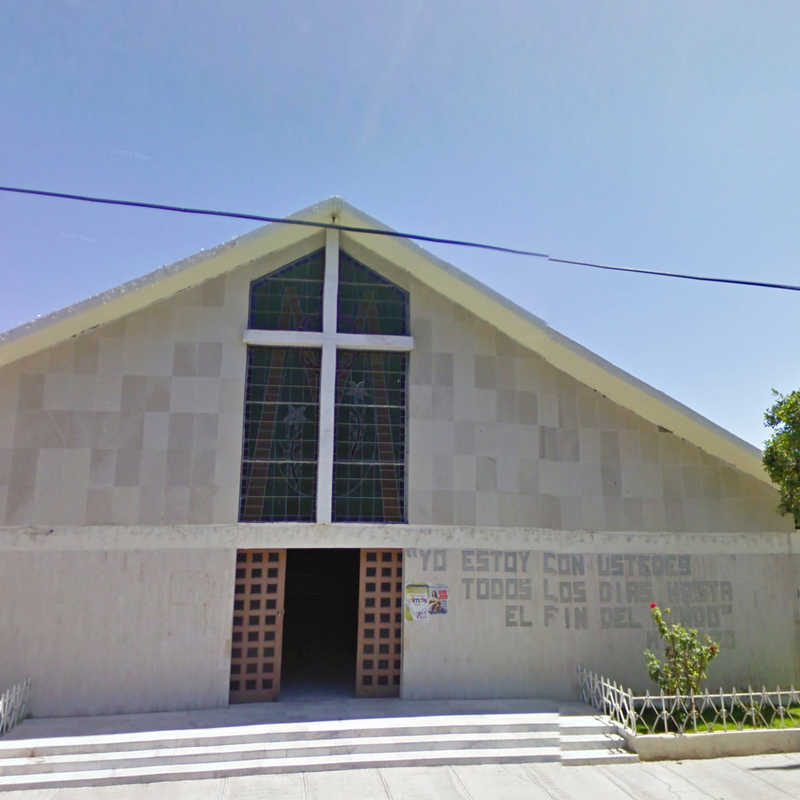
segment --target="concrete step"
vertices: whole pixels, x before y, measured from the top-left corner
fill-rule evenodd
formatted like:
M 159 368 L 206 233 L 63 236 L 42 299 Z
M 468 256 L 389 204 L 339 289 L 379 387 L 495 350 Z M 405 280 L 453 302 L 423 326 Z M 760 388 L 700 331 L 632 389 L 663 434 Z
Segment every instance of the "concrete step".
M 559 721 L 559 729 L 563 735 L 582 735 L 606 733 L 615 733 L 617 729 L 616 726 L 610 719 L 598 716 L 572 716 L 566 717 L 562 716 Z
M 624 738 L 618 734 L 617 727 L 608 717 L 588 714 L 562 715 L 559 721 L 561 763 L 565 766 L 574 766 L 596 764 L 629 763 L 639 762 L 638 756 L 626 749 Z
M 558 731 L 558 713 L 520 713 L 516 714 L 487 714 L 332 720 L 300 723 L 287 723 L 111 734 L 0 741 L 0 764 L 4 758 L 30 757 L 129 750 L 151 750 L 181 747 L 222 746 L 233 744 L 293 741 L 304 739 L 318 739 L 428 735 L 459 733 L 522 733 Z
M 581 750 L 562 752 L 561 757 L 561 764 L 564 766 L 577 766 L 590 765 L 635 763 L 639 761 L 638 755 L 623 749 L 600 749 L 596 750 Z
M 560 717 L 556 712 L 498 714 L 461 714 L 315 721 L 185 729 L 0 741 L 0 790 L 13 789 L 105 785 L 267 773 L 376 767 L 529 762 L 550 762 L 571 765 L 636 762 L 639 757 L 624 750 L 624 740 L 616 734 L 614 725 L 606 718 L 584 715 Z
M 134 767 L 143 765 L 156 766 L 269 758 L 341 755 L 360 753 L 383 753 L 465 749 L 516 748 L 559 748 L 558 732 L 453 733 L 403 736 L 314 739 L 290 741 L 256 742 L 194 747 L 182 747 L 66 754 L 2 759 L 0 763 L 0 776 L 57 772 L 103 770 Z
M 197 764 L 173 764 L 31 774 L 15 775 L 0 775 L 0 789 L 13 790 L 56 787 L 74 787 L 206 778 L 257 774 L 379 767 L 534 762 L 559 762 L 560 749 L 556 747 L 493 747 L 425 751 L 366 753 L 239 760 L 235 761 L 214 761 Z
M 620 735 L 609 733 L 602 733 L 598 734 L 594 734 L 560 735 L 560 744 L 562 752 L 588 750 L 615 749 L 625 749 L 625 741 Z

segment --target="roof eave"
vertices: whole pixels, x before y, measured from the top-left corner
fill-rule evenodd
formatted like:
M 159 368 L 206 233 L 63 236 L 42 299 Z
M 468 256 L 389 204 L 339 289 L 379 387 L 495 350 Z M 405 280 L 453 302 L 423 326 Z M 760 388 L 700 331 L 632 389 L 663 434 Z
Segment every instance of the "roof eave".
M 563 371 L 617 403 L 765 483 L 772 484 L 763 467 L 760 450 L 658 390 L 641 381 L 553 329 L 540 319 L 460 270 L 405 238 L 348 232 L 344 235 L 407 271 L 434 290 L 456 302 Z M 293 246 L 316 232 L 312 227 L 272 223 L 81 302 L 0 334 L 0 367 L 149 306 L 190 287 L 223 274 L 266 253 Z M 346 225 L 393 230 L 336 196 L 297 212 L 289 218 Z
M 638 379 L 550 327 L 547 323 L 460 270 L 407 239 L 347 233 L 366 248 L 406 269 L 431 288 L 463 306 L 522 345 L 536 352 L 556 367 L 599 392 L 614 402 L 695 445 L 763 482 L 772 485 L 762 463 L 760 450 L 666 394 Z M 387 229 L 383 224 L 340 200 L 341 223 Z
M 38 318 L 0 334 L 0 367 L 18 360 L 144 308 L 188 288 L 223 274 L 266 253 L 292 246 L 317 232 L 313 227 L 272 223 L 212 248 L 203 251 L 72 305 Z M 333 197 L 298 212 L 288 217 L 317 222 L 329 222 L 338 209 L 339 199 Z

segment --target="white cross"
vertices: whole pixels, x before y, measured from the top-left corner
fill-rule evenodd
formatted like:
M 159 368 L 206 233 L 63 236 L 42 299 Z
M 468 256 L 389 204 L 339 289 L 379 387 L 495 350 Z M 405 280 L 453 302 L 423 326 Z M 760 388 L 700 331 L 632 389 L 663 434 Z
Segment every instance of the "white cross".
M 321 364 L 319 410 L 319 439 L 317 473 L 317 523 L 330 523 L 332 518 L 336 360 L 336 349 L 406 352 L 413 350 L 413 336 L 337 333 L 337 313 L 339 258 L 339 230 L 327 229 L 326 236 L 323 300 L 323 323 L 321 332 L 297 331 L 274 331 L 246 329 L 243 338 L 244 344 L 258 346 L 320 348 L 322 353 Z

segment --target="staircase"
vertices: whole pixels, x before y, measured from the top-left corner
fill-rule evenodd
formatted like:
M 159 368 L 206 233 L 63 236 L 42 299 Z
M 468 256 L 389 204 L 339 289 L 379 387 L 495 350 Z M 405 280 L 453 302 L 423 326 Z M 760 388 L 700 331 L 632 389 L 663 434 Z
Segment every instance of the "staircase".
M 90 786 L 286 772 L 401 766 L 543 762 L 582 764 L 637 760 L 636 756 L 620 750 L 623 741 L 599 718 L 588 716 L 561 717 L 556 711 L 538 711 L 527 713 L 478 713 L 313 721 L 55 737 L 0 739 L 0 790 Z
M 627 751 L 623 737 L 618 734 L 613 723 L 606 718 L 596 715 L 584 714 L 562 715 L 559 721 L 561 763 L 565 766 L 580 766 L 587 765 L 638 762 L 638 754 Z

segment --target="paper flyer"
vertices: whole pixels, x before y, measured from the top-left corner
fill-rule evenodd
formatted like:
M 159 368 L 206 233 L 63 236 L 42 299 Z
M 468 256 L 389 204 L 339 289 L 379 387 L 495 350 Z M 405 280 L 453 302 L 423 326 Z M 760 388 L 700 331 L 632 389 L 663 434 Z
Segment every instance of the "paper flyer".
M 448 587 L 444 584 L 420 584 L 407 584 L 405 592 L 405 616 L 407 621 L 424 622 L 429 622 L 434 615 L 446 614 L 448 606 Z

